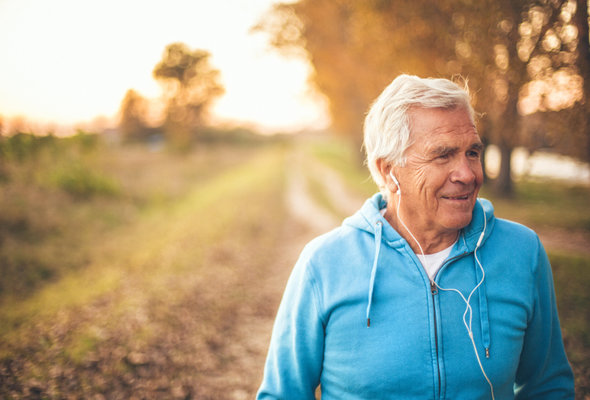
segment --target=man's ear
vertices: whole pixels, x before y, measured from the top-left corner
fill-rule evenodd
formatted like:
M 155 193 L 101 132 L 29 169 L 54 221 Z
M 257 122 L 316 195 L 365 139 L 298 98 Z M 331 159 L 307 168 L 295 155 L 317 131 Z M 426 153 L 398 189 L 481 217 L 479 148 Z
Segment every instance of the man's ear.
M 389 170 L 389 163 L 387 163 L 385 159 L 380 158 L 375 161 L 376 163 L 377 168 L 382 178 L 385 183 L 387 182 L 386 178 Z
M 382 178 L 384 187 L 385 187 L 392 193 L 397 193 L 399 189 L 398 185 L 392 178 L 390 174 L 392 171 L 393 166 L 392 163 L 380 158 L 376 160 L 376 165 L 379 172 Z

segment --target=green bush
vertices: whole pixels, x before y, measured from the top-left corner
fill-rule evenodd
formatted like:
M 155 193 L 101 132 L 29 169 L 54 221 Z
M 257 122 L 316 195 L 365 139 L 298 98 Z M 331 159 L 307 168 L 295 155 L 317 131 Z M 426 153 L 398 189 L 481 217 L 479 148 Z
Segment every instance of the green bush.
M 96 134 L 90 133 L 80 130 L 78 130 L 76 134 L 67 138 L 65 138 L 67 142 L 71 143 L 76 147 L 84 154 L 94 151 L 98 148 L 101 142 L 100 136 Z
M 0 136 L 0 161 L 23 163 L 30 160 L 36 160 L 43 152 L 49 152 L 54 156 L 62 154 L 67 151 L 84 155 L 96 150 L 99 146 L 101 142 L 99 135 L 87 133 L 79 130 L 76 135 L 63 138 L 57 137 L 52 134 L 42 136 L 38 136 L 31 133 L 18 133 L 8 137 L 4 137 Z
M 4 138 L 0 138 L 0 158 L 9 161 L 23 162 L 29 159 L 34 158 L 38 155 L 42 148 L 51 143 L 53 138 L 52 136 L 44 137 L 40 137 L 27 133 L 18 133 L 10 137 Z
M 114 196 L 119 194 L 121 190 L 119 184 L 113 179 L 98 171 L 92 169 L 82 163 L 76 162 L 59 168 L 54 171 L 50 180 L 55 186 L 77 197 L 86 198 L 98 195 Z

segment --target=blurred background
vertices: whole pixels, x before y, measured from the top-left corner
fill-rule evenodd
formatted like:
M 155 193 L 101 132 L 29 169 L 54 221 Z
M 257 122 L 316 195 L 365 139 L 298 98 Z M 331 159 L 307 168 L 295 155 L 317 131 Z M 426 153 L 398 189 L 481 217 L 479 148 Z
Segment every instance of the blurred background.
M 283 2 L 269 0 L 167 1 L 0 0 L 0 398 L 113 398 L 252 399 L 260 381 L 273 319 L 289 272 L 304 244 L 316 235 L 334 227 L 377 190 L 363 164 L 362 123 L 369 105 L 388 83 L 400 73 L 449 78 L 469 85 L 478 116 L 478 129 L 486 146 L 484 161 L 486 180 L 481 195 L 492 199 L 498 216 L 522 222 L 539 232 L 552 263 L 566 349 L 575 372 L 578 399 L 590 399 L 590 233 L 590 52 L 587 0 L 443 0 L 435 2 L 423 0 L 306 0 Z

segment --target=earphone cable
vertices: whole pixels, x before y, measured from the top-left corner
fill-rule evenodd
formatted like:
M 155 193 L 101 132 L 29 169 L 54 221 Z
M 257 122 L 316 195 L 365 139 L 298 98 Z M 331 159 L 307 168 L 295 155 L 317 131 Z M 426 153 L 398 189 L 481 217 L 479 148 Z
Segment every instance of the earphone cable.
M 484 226 L 474 250 L 474 257 L 478 266 L 482 272 L 482 277 L 466 299 L 464 295 L 457 289 L 453 288 L 444 288 L 440 286 L 429 276 L 429 278 L 431 285 L 435 285 L 439 290 L 455 292 L 460 296 L 466 305 L 465 311 L 463 315 L 463 321 L 469 336 L 479 366 L 482 373 L 490 388 L 492 400 L 495 400 L 493 385 L 487 375 L 481 362 L 474 339 L 472 329 L 472 316 L 473 314 L 470 302 L 472 296 L 479 287 L 483 284 L 485 277 L 485 271 L 477 255 L 477 251 L 484 237 L 487 226 L 487 217 L 483 209 L 484 221 Z M 401 218 L 400 215 L 401 193 L 401 189 L 397 180 L 394 179 L 398 186 L 399 192 L 396 213 L 397 219 L 402 225 L 419 247 L 421 253 L 424 258 L 424 262 L 426 263 L 426 257 L 422 247 L 419 242 Z M 469 313 L 469 323 L 467 323 L 466 317 Z

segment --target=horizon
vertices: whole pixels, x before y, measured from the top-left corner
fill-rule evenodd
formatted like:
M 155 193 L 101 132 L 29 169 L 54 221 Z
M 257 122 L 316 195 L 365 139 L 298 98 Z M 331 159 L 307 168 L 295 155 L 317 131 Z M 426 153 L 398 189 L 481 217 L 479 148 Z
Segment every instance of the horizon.
M 38 0 L 3 0 L 0 4 L 0 51 L 3 55 L 3 62 L 0 66 L 0 114 L 6 126 L 20 117 L 27 125 L 61 131 L 94 124 L 116 124 L 117 114 L 126 91 L 132 88 L 148 100 L 157 101 L 161 94 L 161 88 L 152 76 L 152 70 L 161 58 L 166 45 L 175 42 L 183 42 L 192 49 L 201 49 L 210 52 L 212 66 L 218 69 L 226 93 L 212 104 L 210 121 L 216 123 L 254 127 L 262 132 L 279 131 L 296 131 L 312 127 L 319 129 L 326 128 L 329 122 L 326 102 L 307 82 L 312 68 L 307 60 L 286 57 L 270 47 L 267 35 L 263 33 L 252 33 L 251 29 L 277 1 L 273 0 L 225 0 L 213 3 L 193 2 L 186 0 L 172 0 L 164 6 L 157 2 L 105 0 L 99 4 L 69 0 L 59 0 L 49 3 Z

